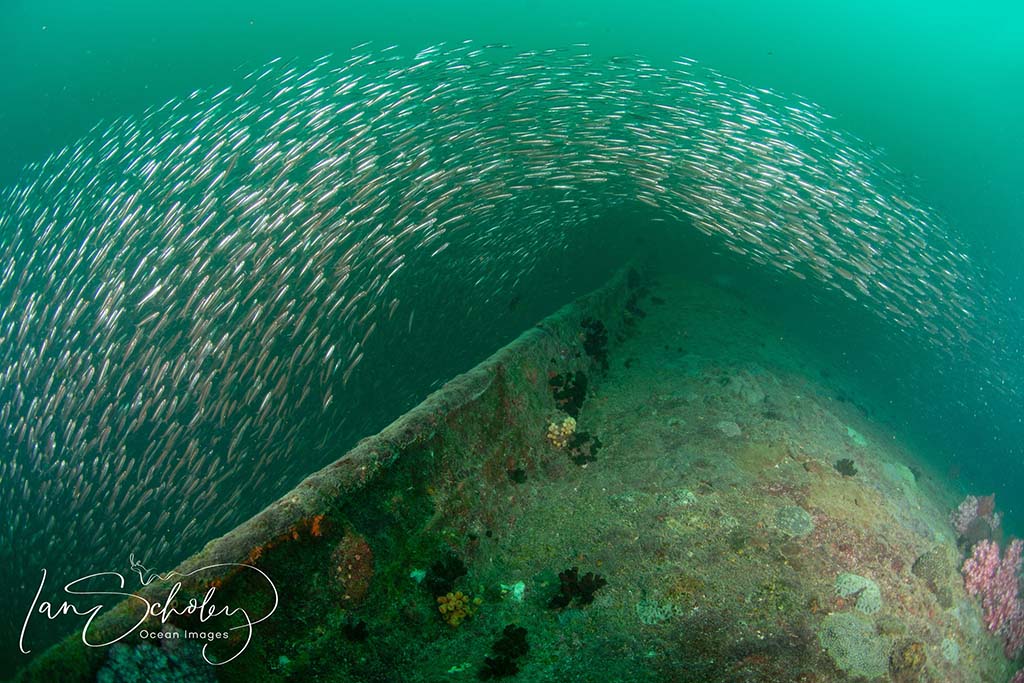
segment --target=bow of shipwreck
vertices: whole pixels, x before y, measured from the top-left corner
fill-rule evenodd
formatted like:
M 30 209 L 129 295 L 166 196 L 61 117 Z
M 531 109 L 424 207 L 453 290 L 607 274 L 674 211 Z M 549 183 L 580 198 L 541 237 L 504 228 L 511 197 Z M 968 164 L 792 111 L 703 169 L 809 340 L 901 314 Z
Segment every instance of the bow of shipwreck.
M 118 639 L 116 646 L 87 647 L 78 632 L 31 660 L 19 679 L 49 683 L 375 682 L 418 683 L 514 677 L 520 683 L 550 681 L 682 683 L 890 681 L 894 683 L 1006 681 L 1012 672 L 1000 638 L 985 632 L 977 600 L 967 595 L 958 569 L 963 557 L 948 516 L 958 499 L 943 474 L 898 437 L 814 341 L 802 342 L 750 294 L 726 290 L 670 267 L 656 275 L 625 269 L 599 290 L 567 305 L 312 476 L 259 514 L 205 547 L 167 576 L 103 612 L 87 633 L 92 644 Z M 180 581 L 174 604 L 191 612 L 142 617 Z

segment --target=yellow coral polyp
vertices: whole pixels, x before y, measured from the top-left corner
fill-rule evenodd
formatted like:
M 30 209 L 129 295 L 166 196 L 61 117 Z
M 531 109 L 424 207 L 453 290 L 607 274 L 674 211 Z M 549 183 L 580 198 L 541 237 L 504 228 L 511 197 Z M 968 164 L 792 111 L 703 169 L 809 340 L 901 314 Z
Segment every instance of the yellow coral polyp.
M 557 448 L 561 449 L 566 447 L 576 430 L 576 420 L 570 416 L 563 419 L 561 423 L 551 422 L 548 427 L 547 436 L 548 440 Z
M 480 604 L 480 600 L 476 600 L 471 603 L 469 596 L 459 591 L 454 593 L 450 592 L 446 595 L 437 597 L 438 609 L 446 623 L 452 627 L 456 627 L 460 625 L 464 619 L 474 614 L 475 610 L 474 606 Z

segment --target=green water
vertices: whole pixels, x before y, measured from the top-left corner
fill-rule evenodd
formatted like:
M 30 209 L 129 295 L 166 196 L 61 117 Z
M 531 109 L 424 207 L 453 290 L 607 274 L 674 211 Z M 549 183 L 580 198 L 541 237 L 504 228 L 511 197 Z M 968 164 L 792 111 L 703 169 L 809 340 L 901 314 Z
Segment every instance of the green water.
M 213 87 L 236 80 L 240 71 L 280 56 L 312 58 L 368 40 L 418 47 L 442 41 L 508 42 L 522 49 L 586 42 L 600 55 L 637 53 L 659 61 L 687 55 L 753 85 L 799 94 L 823 105 L 842 127 L 887 150 L 895 167 L 921 179 L 921 196 L 941 209 L 983 254 L 1009 267 L 1024 259 L 1024 246 L 1017 230 L 1024 218 L 1019 182 L 1024 145 L 1019 126 L 1024 107 L 1023 11 L 1018 2 L 899 2 L 822 3 L 810 2 L 645 2 L 388 3 L 378 6 L 331 2 L 300 2 L 284 8 L 273 2 L 222 3 L 180 2 L 171 11 L 133 2 L 80 3 L 14 1 L 6 3 L 0 27 L 0 57 L 7 68 L 0 90 L 0 122 L 7 133 L 0 143 L 0 180 L 11 181 L 22 166 L 77 138 L 100 120 L 139 111 L 204 86 Z
M 440 42 L 508 43 L 516 52 L 585 43 L 596 61 L 637 54 L 658 68 L 683 55 L 753 87 L 777 91 L 793 102 L 817 102 L 833 118 L 828 124 L 884 151 L 884 162 L 910 179 L 911 194 L 944 219 L 964 250 L 984 272 L 977 336 L 999 340 L 1000 353 L 967 361 L 932 348 L 924 330 L 895 335 L 885 313 L 864 310 L 817 286 L 754 267 L 744 258 L 725 254 L 716 240 L 688 235 L 686 221 L 651 229 L 651 213 L 629 210 L 586 225 L 585 238 L 556 253 L 533 255 L 539 262 L 530 280 L 494 299 L 455 277 L 457 296 L 438 303 L 429 272 L 402 291 L 405 301 L 421 301 L 415 329 L 406 307 L 391 325 L 383 321 L 345 400 L 361 407 L 345 415 L 344 439 L 353 440 L 381 427 L 445 379 L 462 370 L 566 300 L 600 283 L 624 256 L 661 240 L 678 253 L 679 267 L 747 292 L 772 292 L 765 302 L 799 336 L 818 339 L 838 370 L 854 379 L 878 417 L 921 443 L 936 463 L 961 477 L 964 488 L 980 493 L 996 490 L 1010 530 L 1020 529 L 1024 446 L 1020 354 L 1024 332 L 1021 322 L 1024 203 L 1020 189 L 1024 110 L 1024 10 L 1017 4 L 860 3 L 840 6 L 823 3 L 567 3 L 526 2 L 507 5 L 443 2 L 352 7 L 326 2 L 281 6 L 277 3 L 220 4 L 185 2 L 163 11 L 141 3 L 8 2 L 0 11 L 0 62 L 7 67 L 0 88 L 0 187 L 17 183 L 26 164 L 39 161 L 112 122 L 204 89 L 208 93 L 243 84 L 245 75 L 279 56 L 300 65 L 370 40 L 376 49 L 396 44 L 409 53 Z M 311 454 L 309 462 L 290 462 L 279 471 L 274 496 L 332 457 L 316 434 L 292 438 Z M 209 533 L 221 533 L 239 521 L 227 514 L 210 521 Z M 473 315 L 459 320 L 453 298 L 472 305 Z M 982 381 L 978 366 L 991 371 Z

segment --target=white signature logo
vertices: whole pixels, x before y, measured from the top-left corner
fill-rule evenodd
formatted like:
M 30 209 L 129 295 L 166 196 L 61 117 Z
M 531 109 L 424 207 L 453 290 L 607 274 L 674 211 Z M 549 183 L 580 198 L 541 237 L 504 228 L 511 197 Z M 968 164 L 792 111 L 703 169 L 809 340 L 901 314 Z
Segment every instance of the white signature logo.
M 32 616 L 41 614 L 51 621 L 66 614 L 87 617 L 80 637 L 87 647 L 103 647 L 111 645 L 135 633 L 149 617 L 159 617 L 162 625 L 175 615 L 197 615 L 200 622 L 204 623 L 215 617 L 232 617 L 239 615 L 244 622 L 228 627 L 228 631 L 244 629 L 245 638 L 239 649 L 226 659 L 213 662 L 207 655 L 208 642 L 202 647 L 203 659 L 213 665 L 225 664 L 237 658 L 248 646 L 251 641 L 254 626 L 270 617 L 277 609 L 279 595 L 268 574 L 254 566 L 236 563 L 220 563 L 205 566 L 183 574 L 175 571 L 162 574 L 148 569 L 131 554 L 129 559 L 131 570 L 137 574 L 143 588 L 156 580 L 166 582 L 176 579 L 162 602 L 149 600 L 137 594 L 125 591 L 126 577 L 118 572 L 98 572 L 74 580 L 64 585 L 64 593 L 70 596 L 110 596 L 116 599 L 109 606 L 119 603 L 122 598 L 132 600 L 146 607 L 139 621 L 122 633 L 104 642 L 90 642 L 90 629 L 95 619 L 108 605 L 103 602 L 84 609 L 65 599 L 58 606 L 49 601 L 40 601 L 47 579 L 47 570 L 43 569 L 40 584 L 23 623 L 19 640 L 19 650 L 26 655 L 32 651 L 25 648 L 25 635 Z M 175 604 L 175 599 L 181 588 L 181 580 L 211 569 L 236 567 L 243 571 L 251 570 L 264 579 L 273 594 L 273 603 L 268 612 L 255 618 L 243 608 L 214 604 L 217 586 L 210 587 L 201 599 L 193 598 L 181 606 Z M 101 577 L 116 584 L 110 590 L 86 589 L 82 584 Z

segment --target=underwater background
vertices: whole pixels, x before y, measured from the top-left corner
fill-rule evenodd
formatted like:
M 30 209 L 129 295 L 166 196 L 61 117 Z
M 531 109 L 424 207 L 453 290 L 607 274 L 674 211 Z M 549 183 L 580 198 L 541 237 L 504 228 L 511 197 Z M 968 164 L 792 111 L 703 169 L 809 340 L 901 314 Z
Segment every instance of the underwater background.
M 1024 110 L 1024 9 L 1014 3 L 775 3 L 399 3 L 357 7 L 336 3 L 179 3 L 171 10 L 133 3 L 8 2 L 0 12 L 0 56 L 7 67 L 0 89 L 0 186 L 7 187 L 0 213 L 0 252 L 9 257 L 2 280 L 3 446 L 0 568 L 11 598 L 26 600 L 44 565 L 76 577 L 138 552 L 154 565 L 171 566 L 259 510 L 354 443 L 417 404 L 425 395 L 572 298 L 600 285 L 629 256 L 655 249 L 674 254 L 681 273 L 740 292 L 758 292 L 760 305 L 796 336 L 816 340 L 862 403 L 968 491 L 998 494 L 1007 530 L 1018 530 L 1024 468 L 1024 322 L 1021 315 L 1024 203 L 1020 189 Z M 518 210 L 490 207 L 485 228 L 475 224 L 472 203 L 452 211 L 464 223 L 439 266 L 437 248 L 446 243 L 427 226 L 415 246 L 392 247 L 370 226 L 339 250 L 373 246 L 353 264 L 353 275 L 332 259 L 323 280 L 295 278 L 293 286 L 342 320 L 318 330 L 309 349 L 291 337 L 265 356 L 245 351 L 245 328 L 273 335 L 243 299 L 221 327 L 201 328 L 209 347 L 178 320 L 151 336 L 167 341 L 160 358 L 145 355 L 145 338 L 128 334 L 158 320 L 145 304 L 191 309 L 171 282 L 184 271 L 201 273 L 188 256 L 159 272 L 162 235 L 184 236 L 141 222 L 132 205 L 102 203 L 131 155 L 107 165 L 67 157 L 28 169 L 82 139 L 100 141 L 113 130 L 132 151 L 131 118 L 171 131 L 179 109 L 148 113 L 175 101 L 190 115 L 261 82 L 251 106 L 285 112 L 273 85 L 289 69 L 326 82 L 350 54 L 366 55 L 364 85 L 384 76 L 390 58 L 409 60 L 438 44 L 437 56 L 501 51 L 509 72 L 550 61 L 581 85 L 578 93 L 599 94 L 598 67 L 542 51 L 557 48 L 624 71 L 608 91 L 611 109 L 641 110 L 645 93 L 625 82 L 653 70 L 682 68 L 726 103 L 762 93 L 766 120 L 792 115 L 809 159 L 865 174 L 865 187 L 910 203 L 889 203 L 914 228 L 847 236 L 838 251 L 799 251 L 811 276 L 800 280 L 779 267 L 801 229 L 776 228 L 778 242 L 740 255 L 724 248 L 744 239 L 707 228 L 720 205 L 692 215 L 629 200 L 629 185 L 592 189 L 583 200 L 544 194 L 562 182 L 580 182 L 549 169 Z M 186 406 L 198 389 L 185 360 L 214 357 L 236 348 L 240 375 L 262 365 L 260 391 L 206 389 L 219 399 Z M 927 305 L 874 293 L 852 302 L 840 292 L 854 292 L 845 259 L 864 243 L 886 283 L 934 282 Z M 253 287 L 271 310 L 302 255 L 223 287 Z M 486 92 L 467 103 L 450 94 L 440 120 L 470 129 L 489 112 Z M 92 258 L 135 277 L 155 268 L 145 288 L 97 289 Z M 79 244 L 103 209 L 118 212 L 137 228 Z M 120 402 L 135 386 L 158 385 L 165 374 L 183 382 L 180 403 L 171 394 Z M 141 373 L 108 395 L 105 358 Z M 560 134 L 589 143 L 605 133 L 571 128 L 572 119 L 555 113 L 538 120 L 567 125 Z M 380 118 L 395 148 L 402 147 L 400 101 Z M 7 646 L 16 637 L 20 608 L 0 627 L 7 664 L 20 662 Z M 833 213 L 855 215 L 851 197 L 873 204 L 876 195 L 839 192 Z M 196 130 L 225 131 L 231 145 L 232 120 L 200 116 Z M 471 83 L 474 75 L 433 72 L 416 83 Z M 80 218 L 41 236 L 37 228 L 54 215 Z M 239 166 L 221 154 L 225 198 Z M 121 295 L 129 302 L 124 320 L 104 318 Z M 60 388 L 68 375 L 82 373 L 93 388 Z M 170 180 L 148 199 L 167 210 Z M 723 164 L 723 188 L 734 182 L 737 165 Z M 201 264 L 211 274 L 238 261 L 227 261 Z M 86 150 L 95 161 L 107 151 L 98 141 Z M 819 148 L 810 131 L 834 131 Z M 74 202 L 82 196 L 95 213 L 81 213 Z M 757 130 L 736 140 L 763 144 Z M 384 270 L 360 277 L 358 263 Z M 302 381 L 289 389 L 278 384 L 286 375 Z M 74 295 L 82 295 L 85 321 L 76 312 Z M 213 298 L 210 321 L 226 312 Z M 658 175 L 654 193 L 675 182 Z M 102 330 L 127 335 L 116 345 Z M 304 299 L 289 314 L 303 320 Z M 98 181 L 73 174 L 77 164 Z M 825 203 L 813 210 L 827 224 Z M 645 154 L 633 146 L 620 159 Z M 199 423 L 199 443 L 186 433 Z M 50 200 L 65 213 L 47 214 Z M 120 248 L 130 262 L 115 263 Z

